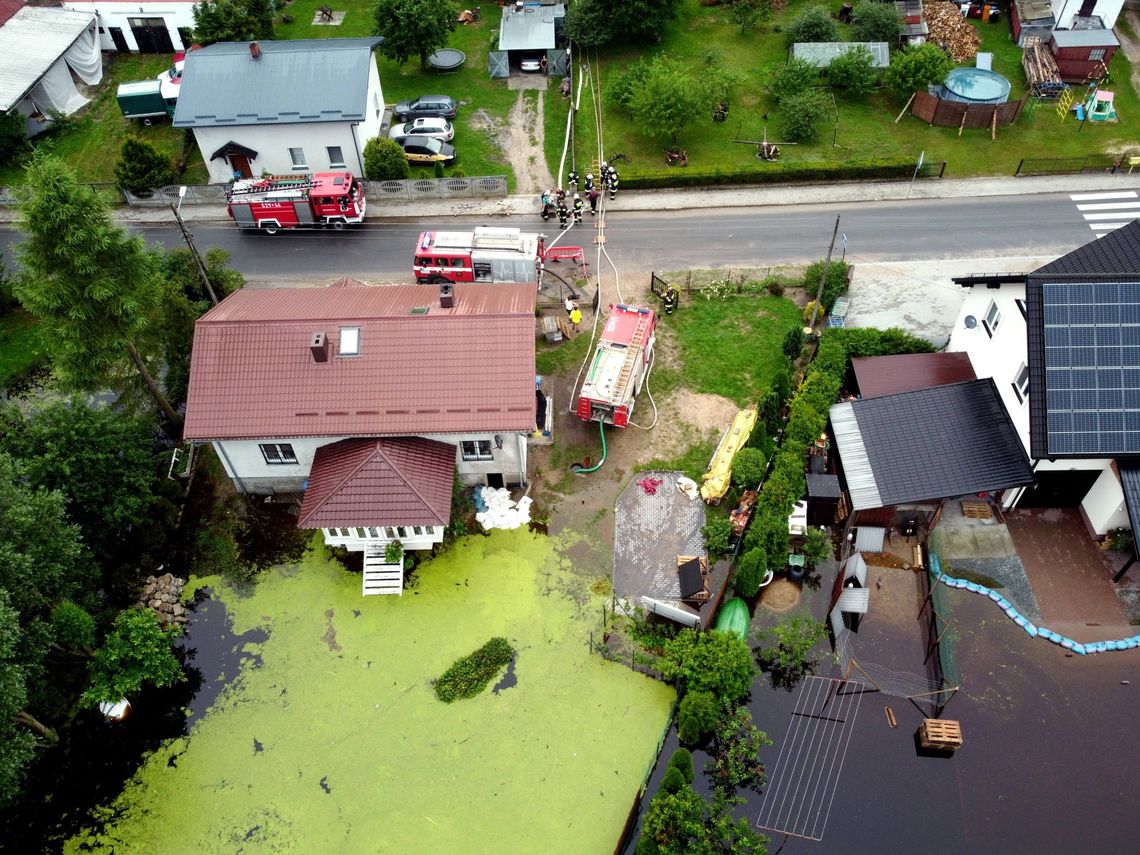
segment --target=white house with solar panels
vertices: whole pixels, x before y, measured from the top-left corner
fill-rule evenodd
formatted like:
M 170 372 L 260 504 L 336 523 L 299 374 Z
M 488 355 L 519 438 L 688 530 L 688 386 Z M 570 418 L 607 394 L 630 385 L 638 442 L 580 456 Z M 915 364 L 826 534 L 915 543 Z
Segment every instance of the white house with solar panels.
M 380 38 L 331 39 L 214 44 L 187 54 L 173 127 L 192 129 L 213 183 L 266 174 L 302 174 L 346 170 L 362 178 L 364 145 L 382 132 L 384 100 L 374 55 Z
M 1077 507 L 1091 533 L 1101 536 L 1118 527 L 1130 527 L 1140 510 L 1140 221 L 1135 221 L 1028 274 L 978 275 L 954 279 L 970 289 L 951 336 L 949 350 L 967 352 L 978 376 L 992 378 L 1034 466 L 1035 486 L 1006 491 L 1001 498 L 1002 507 Z

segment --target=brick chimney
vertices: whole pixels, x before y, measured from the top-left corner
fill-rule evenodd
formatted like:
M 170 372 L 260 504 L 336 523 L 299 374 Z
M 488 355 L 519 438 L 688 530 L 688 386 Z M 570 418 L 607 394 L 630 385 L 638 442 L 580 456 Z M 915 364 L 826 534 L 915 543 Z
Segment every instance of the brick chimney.
M 311 352 L 314 362 L 323 363 L 328 360 L 328 342 L 325 332 L 317 332 L 313 334 L 310 345 Z
M 249 47 L 250 53 L 253 60 L 259 60 L 261 55 L 260 47 L 258 41 L 251 41 Z
M 441 308 L 453 308 L 455 303 L 454 288 L 453 284 L 449 282 L 440 283 L 440 291 L 439 300 Z

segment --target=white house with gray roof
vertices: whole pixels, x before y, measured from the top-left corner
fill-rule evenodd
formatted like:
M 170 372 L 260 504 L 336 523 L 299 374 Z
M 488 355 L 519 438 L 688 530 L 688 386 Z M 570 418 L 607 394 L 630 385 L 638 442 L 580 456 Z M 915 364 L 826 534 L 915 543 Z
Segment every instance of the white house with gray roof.
M 336 39 L 218 43 L 187 55 L 173 126 L 192 129 L 213 183 L 264 174 L 299 174 L 345 169 L 362 178 L 364 145 L 381 132 L 384 100 L 374 55 L 381 38 Z

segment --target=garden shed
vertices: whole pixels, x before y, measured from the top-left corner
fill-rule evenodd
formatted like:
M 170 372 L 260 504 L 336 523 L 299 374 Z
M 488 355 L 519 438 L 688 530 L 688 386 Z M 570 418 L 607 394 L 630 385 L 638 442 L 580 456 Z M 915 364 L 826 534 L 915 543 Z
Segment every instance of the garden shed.
M 885 42 L 810 42 L 808 43 L 795 43 L 792 49 L 793 59 L 807 61 L 817 68 L 826 68 L 833 60 L 849 51 L 862 47 L 868 50 L 872 57 L 873 67 L 881 69 L 889 67 L 889 45 Z
M 562 76 L 568 72 L 568 59 L 564 51 L 557 48 L 561 37 L 561 31 L 566 12 L 565 4 L 529 0 L 503 7 L 497 49 L 490 52 L 488 59 L 490 76 L 498 78 L 509 76 L 512 70 L 518 70 L 524 57 L 545 56 L 547 60 L 546 73 L 551 76 Z
M 1013 38 L 1019 46 L 1024 46 L 1027 38 L 1033 37 L 1040 38 L 1043 43 L 1048 41 L 1056 22 L 1050 0 L 1012 0 L 1010 7 L 1010 25 Z
M 1120 44 L 1119 40 L 1111 30 L 1101 29 L 1081 29 L 1079 30 L 1057 30 L 1053 32 L 1049 43 L 1049 47 L 1055 59 L 1062 80 L 1069 83 L 1082 83 L 1091 77 L 1100 79 Z

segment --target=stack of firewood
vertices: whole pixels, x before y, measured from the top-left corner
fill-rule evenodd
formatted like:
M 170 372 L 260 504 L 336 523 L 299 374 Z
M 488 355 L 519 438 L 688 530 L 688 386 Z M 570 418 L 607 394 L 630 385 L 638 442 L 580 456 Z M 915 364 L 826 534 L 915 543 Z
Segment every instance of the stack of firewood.
M 1055 96 L 1066 87 L 1061 78 L 1059 69 L 1051 52 L 1043 45 L 1039 37 L 1026 37 L 1023 46 L 1022 64 L 1031 94 L 1047 97 Z
M 944 48 L 956 62 L 963 62 L 976 55 L 980 44 L 980 38 L 975 28 L 962 16 L 958 5 L 940 0 L 926 0 L 923 4 L 923 13 L 929 29 L 928 40 Z

